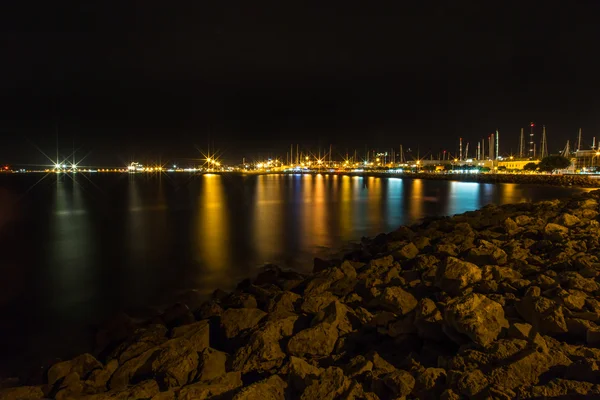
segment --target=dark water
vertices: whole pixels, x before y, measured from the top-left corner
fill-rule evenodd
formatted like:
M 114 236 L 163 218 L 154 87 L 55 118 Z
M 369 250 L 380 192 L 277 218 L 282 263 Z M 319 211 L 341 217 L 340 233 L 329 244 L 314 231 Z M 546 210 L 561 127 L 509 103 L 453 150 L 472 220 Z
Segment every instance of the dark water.
M 0 175 L 0 357 L 4 365 L 14 359 L 27 360 L 79 352 L 87 346 L 89 327 L 120 310 L 161 303 L 178 291 L 194 287 L 208 294 L 216 288 L 232 288 L 239 280 L 252 275 L 261 264 L 271 262 L 301 270 L 310 270 L 314 255 L 330 256 L 351 241 L 388 231 L 431 215 L 449 215 L 475 209 L 489 203 L 508 203 L 565 197 L 582 190 L 553 187 L 415 180 L 391 178 L 315 175 L 264 175 L 260 176 L 218 175 L 190 176 L 181 174 L 156 176 L 106 175 L 49 176 L 38 182 L 42 175 Z

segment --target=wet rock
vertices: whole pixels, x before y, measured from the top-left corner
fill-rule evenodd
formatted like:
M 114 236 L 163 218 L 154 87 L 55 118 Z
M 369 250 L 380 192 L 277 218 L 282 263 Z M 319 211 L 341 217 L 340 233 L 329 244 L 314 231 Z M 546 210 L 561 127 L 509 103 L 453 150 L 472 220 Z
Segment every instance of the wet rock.
M 304 294 L 306 296 L 318 295 L 328 290 L 332 284 L 341 279 L 345 277 L 344 273 L 340 268 L 334 267 L 323 271 L 315 275 L 309 280 L 305 289 Z
M 393 286 L 391 287 L 386 287 L 382 293 L 378 300 L 378 304 L 382 307 L 398 314 L 404 315 L 414 310 L 417 305 L 417 299 L 410 293 L 398 286 Z
M 482 271 L 478 266 L 472 263 L 460 260 L 454 257 L 448 257 L 437 271 L 436 282 L 436 286 L 452 295 L 457 295 L 463 292 L 465 289 L 478 282 L 482 279 Z
M 77 373 L 79 377 L 86 377 L 93 371 L 97 369 L 102 369 L 102 364 L 91 355 L 86 353 L 71 360 L 57 363 L 53 365 L 48 371 L 48 383 L 52 385 L 62 378 L 71 373 Z
M 255 308 L 250 309 L 228 309 L 224 311 L 221 317 L 221 327 L 227 339 L 232 339 L 242 332 L 253 328 L 268 314 L 263 311 Z
M 446 322 L 450 328 L 459 333 L 467 336 L 474 342 L 485 347 L 497 338 L 503 328 L 508 328 L 509 325 L 504 316 L 504 310 L 500 304 L 491 300 L 484 295 L 472 293 L 468 295 L 454 299 L 448 303 L 444 314 Z

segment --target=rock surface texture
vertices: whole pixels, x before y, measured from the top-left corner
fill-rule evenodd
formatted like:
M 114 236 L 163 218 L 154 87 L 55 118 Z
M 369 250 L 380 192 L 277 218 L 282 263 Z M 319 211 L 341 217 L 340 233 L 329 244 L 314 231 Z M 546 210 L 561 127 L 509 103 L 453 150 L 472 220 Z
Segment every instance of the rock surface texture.
M 307 276 L 268 265 L 252 280 L 243 281 L 232 294 L 217 290 L 207 302 L 200 303 L 195 295 L 147 321 L 134 321 L 122 315 L 97 334 L 96 352 L 56 363 L 46 371 L 44 381 L 19 385 L 17 379 L 1 379 L 0 399 L 319 399 L 487 399 L 600 398 L 600 190 L 566 200 L 484 207 L 480 210 L 445 218 L 434 218 L 370 239 L 366 238 L 341 260 L 315 260 L 314 272 Z

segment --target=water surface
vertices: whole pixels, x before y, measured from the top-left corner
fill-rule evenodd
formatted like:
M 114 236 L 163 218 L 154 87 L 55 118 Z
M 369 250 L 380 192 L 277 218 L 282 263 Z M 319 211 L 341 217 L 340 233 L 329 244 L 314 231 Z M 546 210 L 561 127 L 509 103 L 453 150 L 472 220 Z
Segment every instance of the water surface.
M 137 175 L 50 175 L 39 181 L 42 175 L 0 175 L 0 332 L 1 338 L 0 359 L 6 364 L 12 359 L 28 360 L 32 357 L 47 357 L 81 351 L 88 345 L 89 327 L 115 312 L 163 302 L 179 291 L 193 287 L 207 294 L 216 288 L 231 289 L 239 280 L 252 275 L 260 265 L 270 262 L 304 271 L 311 270 L 313 256 L 331 256 L 352 241 L 392 230 L 403 224 L 413 223 L 426 216 L 458 214 L 491 203 L 499 204 L 566 197 L 583 189 L 507 184 L 489 184 L 411 179 L 325 175 L 205 175 L 193 177 L 181 174 L 151 176 Z

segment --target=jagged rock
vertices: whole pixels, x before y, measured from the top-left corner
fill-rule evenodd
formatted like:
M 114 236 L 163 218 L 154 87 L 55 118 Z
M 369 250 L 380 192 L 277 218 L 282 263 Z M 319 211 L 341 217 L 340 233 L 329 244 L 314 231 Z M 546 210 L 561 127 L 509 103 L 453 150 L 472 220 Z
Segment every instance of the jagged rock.
M 406 291 L 399 286 L 394 286 L 390 287 L 386 287 L 382 293 L 378 300 L 378 304 L 387 309 L 400 315 L 404 315 L 414 310 L 417 305 L 417 299 L 410 293 Z
M 163 324 L 155 324 L 143 328 L 137 329 L 131 337 L 117 347 L 108 358 L 110 359 L 114 358 L 118 359 L 120 365 L 125 363 L 125 362 L 138 356 L 150 349 L 158 346 L 167 340 L 166 336 L 168 329 Z
M 36 400 L 44 398 L 44 394 L 40 386 L 22 386 L 18 387 L 14 387 L 10 388 L 0 389 L 0 398 L 4 400 Z
M 226 366 L 228 358 L 227 354 L 223 352 L 210 348 L 206 348 L 199 354 L 198 371 L 196 379 L 202 382 L 210 381 L 215 379 L 226 374 Z
M 128 387 L 121 390 L 109 390 L 111 391 L 85 396 L 78 396 L 77 399 L 92 400 L 103 400 L 126 399 L 154 399 L 159 393 L 159 386 L 155 380 L 146 380 L 133 386 Z
M 238 349 L 234 356 L 233 363 L 233 369 L 241 372 L 245 374 L 252 371 L 264 372 L 281 366 L 286 356 L 281 347 L 280 342 L 283 338 L 290 337 L 293 333 L 295 324 L 298 318 L 297 316 L 286 318 L 267 322 L 255 330 L 250 337 L 246 345 Z
M 448 257 L 442 265 L 437 269 L 436 286 L 452 295 L 457 295 L 461 293 L 470 286 L 482 280 L 482 271 L 478 266 L 472 263 L 460 260 L 454 257 Z
M 239 372 L 230 372 L 213 380 L 191 384 L 183 387 L 179 392 L 178 396 L 178 400 L 191 400 L 215 398 L 218 396 L 224 396 L 227 394 L 231 394 L 243 385 L 241 378 L 241 373 Z
M 389 268 L 393 265 L 394 261 L 393 257 L 390 255 L 381 258 L 373 259 L 369 262 L 370 267 L 381 268 Z
M 335 367 L 330 367 L 321 372 L 319 379 L 315 380 L 305 389 L 300 398 L 302 400 L 312 400 L 316 399 L 323 400 L 332 400 L 340 398 L 350 388 L 351 382 L 343 373 L 342 369 Z
M 301 296 L 295 293 L 287 291 L 285 291 L 276 295 L 276 297 L 270 300 L 267 306 L 268 318 L 269 319 L 283 318 L 296 315 L 296 308 L 302 299 Z
M 397 370 L 388 374 L 383 377 L 383 381 L 393 394 L 393 395 L 397 397 L 401 397 L 409 395 L 412 391 L 415 385 L 415 380 L 413 376 L 408 372 L 403 370 Z
M 373 370 L 374 365 L 372 361 L 367 360 L 364 356 L 360 355 L 355 357 L 345 366 L 344 371 L 347 376 L 351 378 L 354 378 L 360 375 L 362 375 Z
M 565 213 L 562 214 L 562 215 L 557 218 L 556 223 L 563 226 L 570 228 L 573 227 L 581 222 L 579 218 L 571 214 Z
M 112 359 L 101 369 L 96 369 L 91 372 L 89 376 L 85 382 L 86 386 L 91 387 L 97 390 L 106 390 L 107 384 L 112 375 L 117 369 L 119 364 L 116 359 Z
M 86 353 L 68 361 L 64 361 L 53 365 L 48 371 L 48 383 L 52 385 L 62 378 L 71 373 L 77 373 L 79 377 L 85 378 L 93 371 L 97 369 L 102 369 L 102 364 L 91 355 Z
M 353 310 L 344 304 L 338 301 L 334 301 L 317 313 L 312 322 L 313 326 L 320 323 L 326 323 L 338 329 L 340 335 L 347 334 L 354 330 L 354 325 L 358 325 L 358 320 Z
M 517 310 L 522 317 L 528 322 L 532 324 L 535 329 L 542 333 L 549 334 L 557 334 L 569 332 L 564 316 L 562 307 L 554 301 L 541 296 L 541 292 L 539 288 L 535 287 L 531 287 L 527 291 L 523 299 L 517 305 Z
M 481 393 L 488 386 L 489 382 L 484 373 L 479 369 L 474 370 L 466 373 L 461 376 L 457 384 L 458 392 L 470 398 L 474 397 Z
M 499 248 L 492 243 L 485 240 L 480 240 L 480 245 L 476 248 L 471 248 L 467 254 L 465 260 L 480 266 L 487 265 L 504 265 L 507 261 L 508 257 L 505 251 Z
M 582 291 L 587 293 L 591 293 L 596 292 L 600 289 L 600 285 L 593 279 L 585 278 L 576 272 L 570 271 L 562 274 L 561 279 L 561 284 L 567 289 L 572 289 Z
M 201 352 L 210 345 L 210 327 L 207 320 L 203 320 L 187 325 L 174 328 L 172 332 L 172 338 L 180 338 L 180 337 L 188 339 L 196 352 Z
M 300 357 L 308 356 L 317 357 L 325 357 L 329 355 L 333 352 L 338 336 L 338 328 L 327 323 L 321 323 L 307 329 L 302 330 L 292 337 L 288 343 L 287 348 L 289 354 Z
M 254 328 L 267 314 L 263 311 L 255 308 L 249 309 L 226 309 L 221 316 L 221 327 L 227 339 L 231 339 L 235 337 L 243 331 Z
M 218 302 L 214 300 L 210 300 L 202 304 L 199 309 L 195 313 L 195 317 L 200 320 L 207 319 L 214 317 L 220 316 L 224 310 Z
M 443 340 L 442 324 L 443 320 L 442 315 L 435 304 L 432 299 L 424 298 L 419 303 L 416 309 L 415 325 L 420 337 L 431 340 L 438 341 Z
M 308 282 L 306 287 L 304 291 L 304 296 L 310 296 L 320 294 L 328 290 L 331 285 L 337 281 L 345 277 L 344 273 L 341 269 L 336 267 L 333 267 L 318 273 L 311 278 Z
M 234 292 L 221 301 L 224 308 L 257 308 L 258 304 L 256 298 L 252 294 L 240 292 Z
M 405 245 L 401 248 L 393 252 L 393 256 L 398 259 L 403 260 L 409 260 L 414 258 L 419 254 L 419 250 L 416 246 L 416 245 L 411 242 Z
M 503 328 L 508 328 L 509 325 L 504 316 L 504 310 L 500 304 L 491 300 L 484 295 L 472 293 L 468 295 L 454 299 L 448 303 L 444 314 L 446 322 L 450 328 L 457 332 L 468 336 L 471 340 L 480 345 L 486 346 L 496 339 Z
M 304 298 L 302 304 L 300 308 L 301 311 L 308 314 L 315 314 L 330 304 L 338 299 L 338 298 L 329 292 L 326 292 L 321 294 L 313 296 L 308 296 Z
M 288 362 L 279 372 L 280 375 L 288 377 L 287 378 L 288 385 L 294 390 L 301 392 L 315 380 L 319 377 L 321 370 L 318 368 L 309 364 L 301 358 L 290 356 Z
M 436 245 L 435 246 L 435 253 L 436 253 L 442 256 L 458 256 L 459 252 L 459 247 L 454 244 L 450 244 L 440 243 Z
M 560 379 L 556 379 L 543 386 L 535 386 L 529 389 L 524 388 L 518 393 L 519 399 L 555 399 L 596 398 L 600 396 L 600 385 L 598 384 Z
M 287 383 L 278 375 L 273 375 L 266 379 L 252 384 L 244 388 L 233 397 L 233 400 L 284 400 L 285 398 L 284 392 L 287 387 Z
M 187 383 L 197 369 L 198 365 L 198 354 L 195 350 L 195 345 L 187 339 L 183 337 L 179 337 L 168 341 L 160 346 L 150 349 L 138 356 L 130 360 L 119 366 L 111 378 L 109 385 L 112 389 L 122 390 L 131 382 L 148 375 L 152 374 L 157 377 L 162 386 L 169 388 L 170 387 L 181 386 Z
M 446 382 L 446 371 L 441 368 L 428 368 L 417 374 L 415 382 L 414 394 L 421 399 L 431 400 L 440 398 L 442 392 L 445 388 Z
M 389 373 L 393 372 L 397 369 L 395 367 L 383 358 L 376 351 L 371 353 L 367 354 L 366 358 L 373 363 L 373 375 L 378 376 Z
M 556 242 L 564 242 L 569 232 L 569 228 L 564 226 L 553 223 L 548 223 L 544 228 L 544 238 L 551 241 Z

